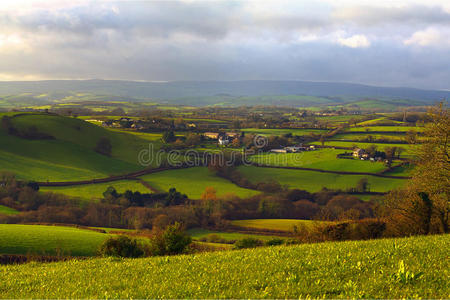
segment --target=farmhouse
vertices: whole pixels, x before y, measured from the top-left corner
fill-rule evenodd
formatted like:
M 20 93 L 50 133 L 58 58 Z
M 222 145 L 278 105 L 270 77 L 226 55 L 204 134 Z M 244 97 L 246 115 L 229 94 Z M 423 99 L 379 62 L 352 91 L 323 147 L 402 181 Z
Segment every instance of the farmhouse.
M 277 153 L 287 153 L 287 150 L 285 149 L 271 149 L 270 152 Z
M 238 138 L 239 137 L 239 133 L 235 132 L 226 132 L 226 136 L 227 136 L 233 139 L 236 138 Z
M 211 132 L 206 132 L 205 131 L 204 136 L 210 139 L 218 139 L 219 135 L 219 133 Z
M 220 145 L 228 145 L 230 143 L 230 139 L 226 136 L 219 136 L 218 143 Z
M 365 154 L 365 150 L 360 148 L 355 148 L 353 152 L 353 156 L 359 158 L 360 158 L 364 155 L 362 154 Z

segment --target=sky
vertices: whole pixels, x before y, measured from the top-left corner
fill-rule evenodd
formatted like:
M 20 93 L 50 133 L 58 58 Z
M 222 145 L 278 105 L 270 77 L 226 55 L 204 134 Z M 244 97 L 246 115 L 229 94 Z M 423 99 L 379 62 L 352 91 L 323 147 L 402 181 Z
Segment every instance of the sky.
M 79 0 L 63 1 L 1 0 L 0 5 L 0 80 L 87 79 L 112 79 L 150 81 L 200 80 L 293 80 L 350 82 L 386 86 L 399 86 L 450 90 L 450 0 L 370 1 L 363 0 L 295 1 L 273 0 L 245 1 L 193 1 L 85 1 Z

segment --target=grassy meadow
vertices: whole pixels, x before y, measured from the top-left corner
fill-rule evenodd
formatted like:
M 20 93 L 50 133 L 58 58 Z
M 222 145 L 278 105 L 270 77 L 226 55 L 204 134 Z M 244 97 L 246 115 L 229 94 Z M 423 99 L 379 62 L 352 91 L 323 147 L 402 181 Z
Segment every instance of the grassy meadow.
M 326 146 L 337 147 L 342 147 L 353 148 L 354 146 L 366 149 L 367 148 L 373 145 L 377 146 L 377 149 L 382 151 L 387 147 L 396 147 L 403 148 L 404 150 L 401 155 L 400 157 L 410 156 L 414 154 L 414 152 L 417 147 L 417 145 L 406 144 L 392 143 L 371 143 L 354 141 L 325 141 L 324 145 Z M 319 142 L 313 142 L 310 144 L 315 145 L 321 145 L 321 143 Z
M 354 132 L 352 131 L 361 132 L 366 132 L 368 133 L 376 131 L 381 132 L 405 132 L 405 133 L 412 130 L 413 131 L 422 132 L 424 129 L 424 127 L 406 126 L 361 126 L 357 127 L 350 127 L 345 131 Z
M 217 176 L 205 167 L 196 167 L 192 168 L 166 171 L 145 175 L 140 178 L 145 181 L 157 190 L 166 191 L 173 187 L 182 193 L 187 194 L 192 199 L 200 199 L 206 187 L 215 187 L 218 196 L 224 196 L 228 194 L 234 194 L 240 197 L 246 197 L 254 195 L 258 193 L 257 191 L 242 188 L 234 184 L 227 180 Z
M 231 221 L 231 224 L 236 226 L 248 228 L 253 229 L 271 230 L 284 231 L 293 231 L 294 226 L 312 226 L 317 223 L 324 223 L 324 221 L 301 220 L 293 219 L 250 219 L 248 220 L 235 220 Z
M 450 263 L 448 256 L 450 235 L 436 235 L 405 238 L 362 241 L 332 242 L 289 246 L 276 246 L 263 248 L 141 259 L 128 259 L 106 258 L 50 263 L 35 263 L 0 266 L 0 298 L 310 298 L 448 298 L 450 294 L 448 282 Z
M 290 134 L 299 136 L 304 135 L 308 135 L 312 133 L 319 134 L 325 133 L 326 131 L 327 130 L 319 129 L 268 129 L 248 128 L 244 128 L 246 129 L 241 129 L 242 132 L 255 134 L 268 135 L 278 135 L 278 136 L 286 134 Z
M 357 160 L 358 159 L 339 159 L 335 157 L 339 154 L 346 152 L 346 150 L 338 149 L 331 149 L 325 148 L 322 149 L 297 153 L 265 153 L 251 156 L 249 160 L 256 163 L 274 166 L 283 166 L 296 167 L 311 168 L 334 171 L 363 172 L 371 172 L 376 173 L 386 169 L 383 163 Z
M 138 153 L 143 149 L 148 149 L 149 141 L 127 133 L 111 131 L 78 119 L 58 116 L 39 114 L 24 114 L 12 119 L 13 126 L 23 130 L 35 125 L 40 132 L 52 135 L 55 139 L 47 140 L 29 140 L 10 135 L 0 128 L 0 138 L 2 142 L 0 146 L 0 170 L 7 170 L 16 174 L 21 179 L 30 179 L 38 181 L 65 181 L 89 179 L 109 176 L 139 170 L 143 168 L 138 162 Z M 101 137 L 107 137 L 112 143 L 112 156 L 101 155 L 94 151 L 96 144 Z
M 224 232 L 211 230 L 200 228 L 195 228 L 187 231 L 187 232 L 193 239 L 194 240 L 198 240 L 203 238 L 207 238 L 208 236 L 213 235 L 217 236 L 222 239 L 229 241 L 235 241 L 243 238 L 247 238 L 249 237 L 258 239 L 263 241 L 267 241 L 275 238 L 279 238 L 281 237 L 267 235 L 247 234 L 240 233 L 234 232 Z M 231 223 L 234 224 L 234 221 Z
M 28 225 L 6 224 L 0 224 L 0 254 L 18 254 L 55 255 L 59 254 L 77 256 L 94 256 L 99 246 L 104 240 L 108 238 L 107 234 L 97 232 L 89 230 L 60 226 Z
M 347 175 L 324 173 L 313 171 L 296 170 L 241 166 L 237 168 L 243 175 L 245 177 L 254 183 L 276 180 L 278 182 L 283 185 L 287 185 L 288 187 L 306 190 L 310 192 L 316 192 L 320 190 L 324 187 L 331 189 L 345 189 L 353 187 L 356 187 L 358 181 L 362 178 L 367 178 L 370 186 L 370 191 L 379 192 L 386 192 L 401 186 L 406 182 L 402 179 L 395 179 L 361 175 Z
M 20 212 L 12 208 L 2 205 L 0 205 L 0 214 L 8 215 L 12 215 L 17 214 Z
M 133 180 L 121 180 L 107 183 L 103 183 L 80 185 L 71 186 L 51 187 L 41 187 L 39 191 L 46 192 L 51 192 L 63 194 L 73 197 L 76 197 L 84 200 L 101 199 L 103 196 L 103 192 L 110 186 L 114 187 L 118 193 L 123 193 L 127 190 L 136 191 L 143 193 L 149 193 L 153 192 L 146 187 L 142 185 L 139 181 Z

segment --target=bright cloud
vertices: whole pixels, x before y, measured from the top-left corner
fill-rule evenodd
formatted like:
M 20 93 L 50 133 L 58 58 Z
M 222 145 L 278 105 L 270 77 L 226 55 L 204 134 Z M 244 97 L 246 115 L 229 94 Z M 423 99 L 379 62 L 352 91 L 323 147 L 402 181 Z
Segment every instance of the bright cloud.
M 338 43 L 344 46 L 352 48 L 366 48 L 370 46 L 370 42 L 367 38 L 366 36 L 358 34 L 359 35 L 354 35 L 350 37 L 346 38 L 340 38 L 338 39 Z
M 404 39 L 404 44 L 407 45 L 430 46 L 442 47 L 446 47 L 450 46 L 450 31 L 445 32 L 444 30 L 440 30 L 431 27 L 426 29 L 415 32 L 412 36 L 405 40 Z

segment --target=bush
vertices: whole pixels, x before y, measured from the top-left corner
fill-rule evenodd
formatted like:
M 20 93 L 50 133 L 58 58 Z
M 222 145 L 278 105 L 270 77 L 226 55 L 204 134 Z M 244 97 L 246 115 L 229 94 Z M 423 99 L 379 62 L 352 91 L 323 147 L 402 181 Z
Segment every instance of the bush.
M 174 225 L 170 225 L 162 232 L 156 234 L 156 236 L 152 239 L 152 243 L 150 251 L 152 255 L 167 255 L 180 254 L 186 252 L 187 248 L 192 241 L 191 237 L 184 231 L 180 223 L 176 222 Z
M 284 240 L 279 238 L 274 238 L 266 242 L 266 245 L 271 246 L 282 245 L 284 242 Z
M 237 249 L 249 248 L 253 248 L 264 245 L 263 244 L 263 242 L 261 240 L 249 237 L 248 238 L 244 238 L 237 241 L 236 242 L 233 246 Z
M 140 257 L 144 255 L 144 251 L 140 245 L 138 245 L 137 241 L 126 236 L 122 235 L 116 237 L 112 237 L 108 239 L 100 246 L 99 250 L 99 254 L 105 256 L 128 257 L 134 257 L 132 258 Z

